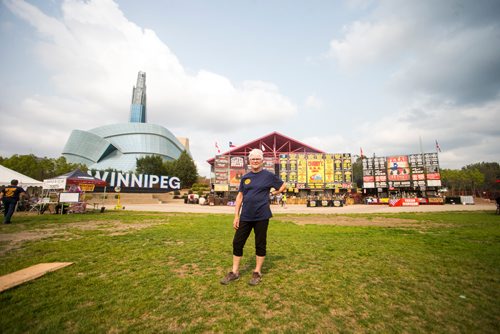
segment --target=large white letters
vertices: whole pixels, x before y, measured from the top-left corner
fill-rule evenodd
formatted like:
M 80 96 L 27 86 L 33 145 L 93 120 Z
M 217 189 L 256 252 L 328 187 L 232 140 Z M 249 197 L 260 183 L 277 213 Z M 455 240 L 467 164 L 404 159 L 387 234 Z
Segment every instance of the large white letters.
M 96 171 L 94 177 L 107 181 L 110 187 L 119 186 L 123 188 L 139 188 L 160 189 L 168 191 L 180 189 L 181 185 L 180 179 L 177 177 L 151 175 L 143 174 L 131 174 L 129 173 L 123 174 L 119 172 L 106 172 Z M 91 171 L 87 173 L 92 176 Z

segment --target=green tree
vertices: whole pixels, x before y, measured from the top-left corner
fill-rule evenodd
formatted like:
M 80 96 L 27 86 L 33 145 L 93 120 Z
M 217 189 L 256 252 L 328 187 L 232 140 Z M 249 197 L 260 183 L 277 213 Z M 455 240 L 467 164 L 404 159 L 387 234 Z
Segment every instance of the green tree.
M 4 166 L 20 173 L 31 177 L 36 179 L 39 166 L 37 166 L 37 158 L 33 155 L 14 155 L 4 161 Z
M 167 161 L 163 163 L 165 170 L 165 175 L 174 176 L 178 175 L 177 174 L 176 169 L 176 161 L 174 160 L 170 160 L 172 161 Z
M 452 196 L 456 195 L 456 192 L 460 185 L 460 179 L 459 175 L 460 171 L 459 170 L 445 169 L 441 169 L 440 174 L 441 172 L 441 177 L 443 185 L 448 188 L 449 192 Z
M 468 170 L 477 170 L 484 175 L 484 182 L 480 185 L 477 186 L 477 191 L 479 194 L 486 193 L 486 195 L 493 194 L 500 192 L 500 184 L 495 181 L 500 179 L 500 164 L 496 162 L 483 162 L 467 165 L 461 169 Z
M 476 168 L 467 168 L 469 169 L 462 168 L 461 170 L 441 169 L 441 176 L 444 186 L 448 187 L 449 191 L 452 196 L 457 195 L 463 195 L 470 194 L 475 195 L 478 191 L 484 184 L 485 178 L 483 173 Z
M 473 169 L 466 169 L 464 170 L 467 180 L 467 185 L 470 190 L 471 195 L 477 195 L 477 191 L 483 186 L 485 178 L 484 174 L 479 171 L 479 169 L 475 168 Z
M 181 154 L 177 160 L 167 163 L 166 166 L 170 173 L 166 175 L 177 176 L 181 180 L 181 184 L 182 188 L 190 188 L 196 181 L 197 183 L 198 175 L 197 168 L 193 160 L 185 150 Z
M 61 175 L 67 173 L 76 169 L 79 169 L 83 171 L 83 172 L 87 172 L 88 168 L 86 165 L 82 164 L 78 164 L 68 163 L 65 157 L 61 156 L 60 158 L 56 159 L 52 159 L 53 169 L 53 176 L 56 176 Z
M 363 184 L 363 168 L 362 163 L 363 159 L 361 157 L 357 157 L 356 161 L 352 164 L 353 174 L 353 182 L 356 184 L 358 188 L 362 188 Z
M 160 156 L 148 156 L 138 159 L 137 162 L 136 172 L 140 174 L 164 175 L 180 177 L 181 185 L 184 188 L 189 188 L 198 180 L 198 174 L 196 166 L 194 162 L 187 152 L 183 151 L 177 160 L 168 161 L 164 162 Z
M 150 155 L 142 158 L 136 159 L 136 172 L 140 174 L 159 175 L 167 175 L 166 170 L 164 166 L 163 161 L 161 157 L 157 155 Z
M 71 171 L 77 168 L 79 168 L 86 172 L 87 166 L 80 164 L 73 164 L 67 163 L 65 158 L 63 157 L 56 159 L 46 157 L 42 158 L 37 157 L 31 154 L 32 155 L 14 155 L 9 158 L 4 158 L 2 164 L 6 167 L 28 176 L 41 181 L 45 179 L 57 176 Z

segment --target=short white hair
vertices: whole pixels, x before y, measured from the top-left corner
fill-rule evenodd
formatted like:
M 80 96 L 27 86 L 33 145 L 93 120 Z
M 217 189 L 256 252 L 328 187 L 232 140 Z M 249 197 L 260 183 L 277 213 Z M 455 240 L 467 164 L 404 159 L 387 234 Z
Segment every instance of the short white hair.
M 263 159 L 263 152 L 259 149 L 252 149 L 249 154 L 248 157 L 251 158 L 258 158 Z

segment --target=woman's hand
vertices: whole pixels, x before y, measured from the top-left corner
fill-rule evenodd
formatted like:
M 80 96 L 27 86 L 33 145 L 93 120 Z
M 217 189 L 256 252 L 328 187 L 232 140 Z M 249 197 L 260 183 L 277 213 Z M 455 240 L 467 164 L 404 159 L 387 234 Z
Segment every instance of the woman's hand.
M 239 217 L 235 217 L 233 223 L 233 227 L 236 231 L 239 227 Z

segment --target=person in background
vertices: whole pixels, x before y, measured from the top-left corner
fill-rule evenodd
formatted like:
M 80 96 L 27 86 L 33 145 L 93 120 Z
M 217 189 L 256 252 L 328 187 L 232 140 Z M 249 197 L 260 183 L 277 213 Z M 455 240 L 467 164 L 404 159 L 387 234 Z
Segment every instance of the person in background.
M 269 220 L 272 216 L 269 200 L 269 194 L 272 188 L 275 188 L 271 195 L 276 195 L 281 193 L 286 189 L 286 184 L 274 174 L 268 171 L 263 169 L 263 152 L 258 149 L 253 149 L 249 154 L 249 163 L 252 170 L 241 178 L 235 205 L 235 215 L 233 223 L 233 227 L 236 231 L 233 240 L 233 261 L 232 270 L 219 282 L 225 285 L 240 278 L 239 267 L 245 244 L 253 228 L 255 236 L 256 258 L 256 265 L 249 283 L 251 285 L 256 285 L 260 283 L 262 276 L 261 269 L 266 255 L 267 235 Z
M 285 208 L 287 208 L 286 201 L 287 203 L 287 197 L 286 192 L 284 193 L 283 194 L 281 201 L 281 206 Z
M 10 186 L 5 187 L 0 193 L 0 197 L 4 206 L 4 219 L 3 224 L 11 224 L 11 218 L 13 215 L 16 208 L 17 203 L 21 197 L 25 197 L 29 198 L 24 189 L 18 186 L 18 180 L 13 179 Z

